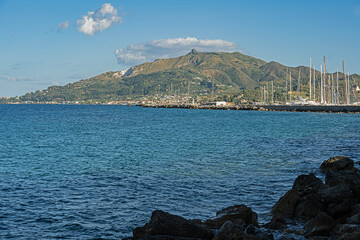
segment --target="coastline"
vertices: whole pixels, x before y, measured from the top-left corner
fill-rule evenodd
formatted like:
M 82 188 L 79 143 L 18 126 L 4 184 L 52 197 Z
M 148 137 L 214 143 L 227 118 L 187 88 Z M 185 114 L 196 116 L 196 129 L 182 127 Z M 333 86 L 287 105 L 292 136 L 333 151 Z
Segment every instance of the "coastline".
M 204 105 L 180 104 L 137 104 L 136 106 L 147 108 L 171 108 L 192 109 L 196 109 L 219 110 L 236 110 L 259 111 L 280 111 L 301 112 L 316 112 L 339 113 L 360 113 L 360 105 L 240 105 L 226 106 Z
M 133 107 L 135 106 L 145 108 L 164 108 L 187 109 L 193 109 L 216 110 L 232 110 L 255 111 L 271 111 L 294 112 L 307 112 L 330 113 L 353 113 L 360 114 L 360 105 L 305 105 L 271 104 L 252 104 L 230 105 L 222 105 L 218 106 L 214 105 L 187 104 L 179 104 L 157 103 L 151 103 L 151 104 L 135 102 L 130 102 L 125 104 L 123 103 L 96 103 L 92 104 L 76 103 L 1 103 L 4 105 L 70 105 L 74 106 L 79 105 L 115 106 L 116 105 Z

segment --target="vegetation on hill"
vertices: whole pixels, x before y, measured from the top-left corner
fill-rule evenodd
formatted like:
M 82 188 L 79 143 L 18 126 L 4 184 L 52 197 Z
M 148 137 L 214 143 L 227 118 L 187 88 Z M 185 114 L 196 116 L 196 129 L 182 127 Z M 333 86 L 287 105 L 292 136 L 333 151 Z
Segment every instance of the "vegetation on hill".
M 309 68 L 302 66 L 294 68 L 285 66 L 275 62 L 268 62 L 236 52 L 232 53 L 200 52 L 192 50 L 189 54 L 175 58 L 165 59 L 159 59 L 132 67 L 126 71 L 108 72 L 89 79 L 82 80 L 62 86 L 52 86 L 44 90 L 28 93 L 20 97 L 20 101 L 45 102 L 53 102 L 74 101 L 93 102 L 98 101 L 103 102 L 159 96 L 182 96 L 201 97 L 208 100 L 221 99 L 232 101 L 244 99 L 250 101 L 259 101 L 263 98 L 264 86 L 267 92 L 271 91 L 271 84 L 273 83 L 275 100 L 284 101 L 285 87 L 291 72 L 292 82 L 292 91 L 298 91 L 298 81 L 302 92 L 298 94 L 303 97 L 307 97 Z M 355 84 L 360 85 L 360 76 L 355 74 L 350 77 Z M 316 72 L 316 78 L 319 83 L 320 73 Z M 288 90 L 291 86 L 288 81 Z

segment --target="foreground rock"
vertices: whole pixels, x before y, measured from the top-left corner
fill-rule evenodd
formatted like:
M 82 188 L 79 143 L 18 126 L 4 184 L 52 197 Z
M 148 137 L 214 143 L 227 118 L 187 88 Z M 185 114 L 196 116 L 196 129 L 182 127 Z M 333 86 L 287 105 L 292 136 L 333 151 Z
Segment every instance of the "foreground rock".
M 210 239 L 213 237 L 213 233 L 210 228 L 206 225 L 197 220 L 187 220 L 179 216 L 173 215 L 159 210 L 157 210 L 152 213 L 151 220 L 146 224 L 142 227 L 134 228 L 133 235 L 134 239 L 149 239 L 149 236 L 154 236 L 150 239 L 162 239 L 165 237 L 175 239 L 182 239 L 177 237 L 189 238 L 198 239 Z M 153 237 L 158 235 L 158 238 Z
M 343 156 L 335 156 L 337 157 L 333 157 L 323 162 L 320 167 L 321 171 L 326 172 L 331 171 L 338 172 L 336 171 L 347 170 L 354 170 L 354 161 L 347 157 Z
M 235 205 L 216 212 L 216 218 L 207 220 L 203 223 L 199 220 L 189 220 L 158 210 L 154 211 L 149 222 L 142 227 L 136 228 L 133 232 L 133 239 L 151 239 L 158 240 L 162 239 L 187 240 L 202 239 L 225 240 L 273 240 L 275 232 L 283 240 L 298 239 L 302 237 L 312 240 L 360 240 L 360 175 L 354 167 L 354 161 L 348 158 L 340 156 L 331 158 L 323 162 L 320 167 L 321 171 L 326 172 L 326 179 L 325 184 L 313 174 L 301 175 L 295 179 L 293 186 L 274 206 L 271 211 L 273 216 L 270 222 L 259 227 L 257 215 L 250 207 L 243 205 Z M 303 229 L 293 229 L 292 224 L 299 222 L 303 224 Z
M 216 218 L 211 220 L 207 220 L 206 223 L 208 225 L 212 228 L 214 229 L 218 229 L 223 226 L 223 224 L 227 221 L 235 222 L 236 221 L 240 219 L 245 225 L 246 226 L 250 224 L 252 224 L 256 226 L 258 226 L 257 218 L 258 220 L 257 213 L 253 212 L 251 208 L 244 205 L 237 205 L 229 207 L 228 207 L 222 210 L 221 210 L 216 213 Z

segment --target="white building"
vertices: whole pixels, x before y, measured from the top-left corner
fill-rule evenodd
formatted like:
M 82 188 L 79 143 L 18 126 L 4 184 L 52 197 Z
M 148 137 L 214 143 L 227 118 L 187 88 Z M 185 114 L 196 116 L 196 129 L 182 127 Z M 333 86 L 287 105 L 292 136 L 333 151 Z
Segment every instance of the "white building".
M 216 101 L 216 106 L 226 106 L 226 102 L 224 101 L 218 101 L 217 103 Z

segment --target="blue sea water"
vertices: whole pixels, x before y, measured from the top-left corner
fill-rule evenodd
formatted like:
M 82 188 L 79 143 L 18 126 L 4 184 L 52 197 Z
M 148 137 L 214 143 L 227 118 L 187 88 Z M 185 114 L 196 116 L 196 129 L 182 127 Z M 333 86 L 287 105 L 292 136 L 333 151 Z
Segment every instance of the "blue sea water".
M 155 109 L 121 106 L 20 105 L 0 105 L 0 239 L 52 239 L 56 238 L 77 239 L 91 239 L 95 238 L 116 239 L 131 235 L 133 227 L 145 224 L 149 219 L 153 210 L 160 209 L 189 218 L 205 219 L 215 216 L 215 212 L 227 206 L 243 203 L 253 208 L 264 222 L 274 203 L 291 187 L 294 180 L 300 174 L 313 172 L 321 177 L 318 168 L 322 161 L 336 155 L 346 155 L 356 161 L 360 161 L 360 114 L 348 114 L 236 111 L 169 109 Z

